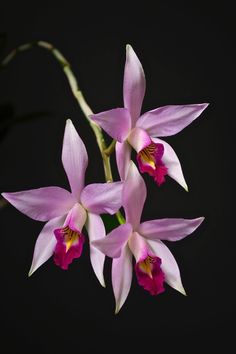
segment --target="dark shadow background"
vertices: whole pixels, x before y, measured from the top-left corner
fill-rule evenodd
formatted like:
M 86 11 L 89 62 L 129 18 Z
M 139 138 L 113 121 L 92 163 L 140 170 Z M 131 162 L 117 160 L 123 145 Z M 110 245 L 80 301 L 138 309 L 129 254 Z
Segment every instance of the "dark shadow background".
M 128 4 L 114 3 L 106 7 L 101 4 L 84 6 L 81 1 L 41 4 L 5 3 L 0 6 L 0 31 L 7 34 L 6 48 L 2 48 L 1 59 L 16 45 L 33 40 L 45 40 L 51 42 L 62 51 L 71 64 L 86 98 L 95 113 L 122 105 L 122 85 L 126 43 L 130 43 L 140 58 L 146 74 L 147 86 L 143 112 L 161 105 L 210 102 L 209 106 L 199 119 L 179 134 L 168 139 L 180 158 L 190 190 L 188 194 L 171 179 L 159 189 L 150 178 L 143 176 L 148 185 L 148 196 L 142 220 L 166 217 L 196 217 L 204 215 L 207 219 L 195 234 L 180 242 L 168 245 L 177 259 L 188 296 L 184 297 L 167 286 L 164 294 L 154 298 L 137 285 L 135 277 L 128 300 L 118 316 L 114 316 L 114 302 L 109 273 L 110 261 L 106 261 L 107 289 L 101 288 L 90 267 L 87 244 L 80 260 L 74 262 L 66 273 L 49 260 L 28 280 L 27 275 L 31 262 L 35 241 L 42 227 L 41 223 L 29 219 L 10 206 L 0 209 L 1 245 L 1 345 L 5 353 L 59 353 L 93 353 L 133 352 L 172 353 L 230 353 L 233 339 L 235 311 L 234 300 L 235 296 L 234 285 L 235 234 L 232 230 L 233 211 L 232 202 L 233 186 L 229 173 L 233 168 L 233 123 L 235 119 L 233 107 L 234 45 L 233 11 L 227 1 L 222 4 L 193 2 L 165 1 L 147 2 L 128 8 Z M 0 71 L 0 89 L 1 123 L 11 116 L 20 117 L 33 113 L 33 119 L 2 128 L 0 146 L 0 191 L 16 191 L 44 186 L 57 185 L 68 188 L 60 157 L 65 120 L 71 118 L 87 146 L 90 162 L 87 172 L 87 183 L 104 180 L 100 157 L 93 136 L 70 90 L 61 68 L 50 54 L 42 49 L 33 49 L 20 55 L 6 68 Z

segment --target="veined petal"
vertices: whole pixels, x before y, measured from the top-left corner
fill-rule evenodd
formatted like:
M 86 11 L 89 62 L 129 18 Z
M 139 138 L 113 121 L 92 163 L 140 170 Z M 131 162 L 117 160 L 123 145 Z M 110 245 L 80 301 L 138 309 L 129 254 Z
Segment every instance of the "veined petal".
M 137 168 L 131 160 L 127 177 L 124 183 L 123 192 L 123 206 L 125 210 L 126 220 L 127 222 L 132 224 L 134 230 L 139 226 L 140 220 L 143 208 L 147 193 L 145 184 L 143 179 L 139 173 Z
M 157 138 L 152 138 L 152 140 L 156 143 L 163 144 L 164 146 L 164 154 L 162 158 L 163 164 L 167 167 L 168 171 L 168 175 L 172 178 L 178 183 L 187 191 L 188 191 L 188 187 L 185 180 L 182 170 L 180 162 L 175 152 L 171 146 L 167 143 L 161 139 Z
M 119 174 L 122 181 L 125 180 L 128 171 L 129 165 L 130 160 L 131 162 L 131 146 L 125 141 L 122 143 L 116 142 L 116 161 Z
M 130 290 L 132 279 L 132 255 L 128 247 L 129 246 L 127 246 L 123 248 L 123 249 L 120 257 L 116 259 L 113 259 L 112 266 L 112 280 L 113 290 L 116 302 L 116 306 L 115 313 L 117 314 L 120 310 L 124 303 L 125 302 Z
M 88 159 L 87 152 L 85 146 L 83 142 L 79 136 L 71 120 L 68 119 L 66 122 L 63 145 L 62 154 L 62 162 L 69 181 L 72 193 L 78 202 L 80 193 L 84 186 L 84 181 L 85 173 L 88 163 Z
M 111 110 L 91 115 L 90 118 L 94 121 L 109 135 L 114 139 L 120 142 L 122 142 L 125 140 L 131 129 L 131 119 L 129 110 L 125 108 L 117 108 Z
M 131 146 L 135 149 L 137 153 L 139 152 L 146 147 L 151 144 L 152 141 L 150 137 L 146 131 L 140 128 L 135 127 L 130 133 L 128 137 L 128 141 Z
M 141 116 L 138 120 L 136 126 L 141 128 L 147 131 L 150 136 L 155 137 L 159 137 L 175 135 L 182 130 L 198 117 L 207 107 L 209 103 L 205 103 L 201 104 L 177 105 L 171 105 L 157 108 L 146 113 Z
M 59 187 L 46 187 L 42 188 L 29 190 L 11 193 L 2 193 L 2 196 L 11 204 L 22 213 L 35 220 L 43 221 L 47 221 L 54 218 L 65 214 L 71 209 L 75 202 L 75 198 L 66 190 Z
M 126 60 L 124 74 L 123 92 L 124 106 L 130 111 L 132 122 L 132 128 L 140 114 L 143 100 L 145 93 L 146 86 L 145 75 L 141 64 L 131 45 L 126 45 Z
M 104 238 L 92 242 L 92 245 L 99 249 L 101 252 L 108 256 L 112 258 L 116 258 L 120 257 L 123 248 L 126 243 L 131 235 L 132 231 L 132 227 L 130 224 L 126 223 L 119 226 L 113 230 Z
M 162 241 L 158 240 L 153 240 L 147 239 L 147 241 L 152 250 L 153 250 L 154 254 L 162 260 L 162 264 L 161 267 L 164 273 L 165 277 L 165 282 L 173 288 L 178 291 L 184 295 L 186 295 L 186 293 L 183 287 L 180 274 L 179 268 L 176 261 L 174 257 L 168 248 Z
M 203 221 L 205 217 L 201 217 L 194 219 L 173 219 L 175 218 L 167 219 L 153 220 L 142 223 L 139 227 L 139 231 L 141 235 L 149 239 L 154 240 L 158 239 L 172 241 L 177 241 L 182 239 L 194 232 Z
M 105 255 L 96 248 L 92 243 L 92 242 L 105 237 L 106 234 L 103 222 L 100 216 L 96 215 L 97 214 L 88 213 L 88 217 L 86 225 L 87 230 L 90 242 L 90 258 L 93 269 L 97 278 L 102 286 L 105 287 L 105 283 L 103 273 Z
M 65 216 L 61 216 L 51 220 L 47 223 L 46 223 L 38 237 L 35 245 L 32 263 L 29 273 L 29 277 L 30 276 L 44 263 L 53 255 L 56 245 L 57 242 L 53 232 L 55 228 L 61 227 L 63 224 L 65 220 Z
M 122 192 L 123 182 L 114 182 L 112 183 L 98 183 L 87 185 L 83 190 L 81 194 L 81 201 L 85 208 L 89 211 L 95 214 L 99 214 L 106 213 L 113 214 L 121 207 L 122 201 Z

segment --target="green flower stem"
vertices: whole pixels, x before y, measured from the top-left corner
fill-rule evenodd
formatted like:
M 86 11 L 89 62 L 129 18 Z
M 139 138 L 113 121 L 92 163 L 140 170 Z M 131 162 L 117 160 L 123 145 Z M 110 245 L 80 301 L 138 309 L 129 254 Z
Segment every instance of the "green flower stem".
M 116 141 L 114 139 L 111 144 L 107 147 L 101 128 L 88 117 L 93 113 L 91 109 L 87 103 L 78 85 L 77 80 L 71 68 L 71 65 L 58 49 L 56 48 L 50 43 L 43 41 L 37 41 L 24 44 L 18 47 L 11 51 L 9 55 L 4 59 L 0 65 L 0 68 L 5 67 L 18 53 L 23 52 L 32 48 L 37 47 L 43 48 L 49 51 L 54 57 L 61 66 L 66 76 L 70 86 L 72 92 L 88 122 L 95 135 L 98 146 L 103 160 L 103 164 L 106 182 L 112 182 L 113 180 L 112 172 L 110 162 L 110 156 L 114 150 L 115 145 Z M 119 210 L 116 214 L 117 219 L 121 225 L 125 220 Z
M 113 139 L 111 143 L 104 151 L 104 153 L 108 156 L 110 156 L 113 152 L 115 148 L 116 142 L 117 141 Z

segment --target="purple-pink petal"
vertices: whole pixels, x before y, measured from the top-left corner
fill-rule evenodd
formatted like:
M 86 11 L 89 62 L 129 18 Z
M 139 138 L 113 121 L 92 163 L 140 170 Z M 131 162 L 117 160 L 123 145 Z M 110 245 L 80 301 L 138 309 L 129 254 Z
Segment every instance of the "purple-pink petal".
M 85 146 L 83 142 L 79 136 L 71 120 L 68 119 L 66 123 L 63 145 L 62 154 L 62 162 L 69 181 L 72 193 L 78 202 L 79 200 L 80 193 L 84 186 L 85 173 L 88 163 L 88 159 L 87 152 Z
M 163 144 L 164 148 L 164 154 L 162 158 L 162 160 L 164 164 L 167 168 L 168 175 L 172 178 L 178 183 L 187 191 L 188 191 L 188 187 L 185 180 L 180 162 L 175 152 L 171 146 L 167 143 L 161 139 L 157 138 L 152 138 L 152 140 L 156 143 Z
M 128 246 L 125 246 L 122 251 L 121 255 L 119 258 L 113 259 L 112 266 L 112 283 L 114 295 L 115 296 L 116 306 L 115 313 L 117 314 L 118 313 L 125 302 L 129 293 L 131 285 L 132 279 L 132 255 L 130 251 Z
M 135 122 L 140 115 L 141 109 L 146 87 L 145 75 L 141 64 L 138 58 L 133 49 L 130 45 L 126 45 L 126 58 L 124 74 L 123 91 L 124 106 L 130 111 L 132 122 L 132 127 L 134 127 Z
M 132 227 L 130 224 L 126 223 L 121 225 L 114 229 L 105 237 L 101 239 L 92 242 L 92 245 L 99 249 L 101 252 L 108 256 L 112 258 L 119 258 L 121 254 L 123 248 L 127 242 L 132 232 Z
M 173 288 L 180 292 L 184 295 L 186 295 L 185 291 L 182 284 L 179 268 L 176 261 L 174 257 L 168 248 L 162 241 L 158 240 L 153 240 L 147 239 L 147 242 L 150 248 L 153 252 L 153 254 L 160 258 L 162 260 L 162 264 L 161 267 L 165 277 L 165 282 Z
M 141 235 L 149 239 L 154 240 L 158 239 L 172 241 L 177 241 L 182 239 L 194 232 L 204 220 L 204 217 L 198 217 L 200 218 L 192 219 L 163 219 L 147 221 L 140 224 L 138 231 Z
M 123 182 L 114 182 L 112 183 L 98 183 L 87 185 L 83 190 L 81 194 L 81 201 L 85 208 L 89 211 L 95 214 L 99 214 L 106 213 L 113 214 L 121 207 L 122 201 L 122 194 Z
M 29 277 L 30 276 L 44 263 L 53 255 L 56 245 L 57 241 L 54 235 L 54 230 L 55 228 L 59 228 L 63 225 L 65 220 L 65 216 L 61 216 L 51 220 L 47 223 L 44 226 L 37 239 L 34 250 L 33 258 L 31 266 L 29 273 Z
M 128 171 L 130 160 L 131 162 L 131 146 L 125 141 L 122 143 L 116 142 L 116 161 L 119 174 L 122 181 L 125 180 Z
M 2 196 L 11 204 L 22 213 L 35 220 L 42 221 L 47 221 L 56 217 L 66 214 L 72 207 L 75 203 L 75 199 L 72 194 L 65 190 L 59 187 L 45 187 L 43 188 L 35 189 L 17 192 L 11 193 L 2 193 Z
M 88 217 L 87 219 L 86 226 L 89 238 L 90 244 L 90 259 L 94 272 L 100 283 L 103 287 L 105 287 L 105 283 L 103 273 L 104 263 L 105 259 L 105 255 L 95 247 L 92 243 L 92 242 L 105 237 L 106 233 L 104 225 L 102 220 L 100 216 L 95 214 L 89 213 L 88 212 Z
M 171 105 L 158 108 L 145 113 L 138 119 L 136 126 L 145 130 L 146 130 L 149 135 L 153 137 L 159 137 L 175 135 L 182 130 L 198 117 L 207 107 L 209 103 L 204 103 L 202 104 L 176 105 Z
M 123 206 L 125 210 L 126 220 L 128 223 L 132 224 L 134 229 L 139 225 L 142 212 L 147 193 L 145 184 L 143 179 L 138 171 L 138 170 L 134 163 L 131 160 L 127 177 L 124 183 L 123 192 Z
M 94 121 L 109 135 L 114 139 L 120 142 L 123 142 L 127 137 L 131 129 L 131 119 L 129 110 L 125 108 L 117 108 L 111 110 L 91 115 L 90 118 Z

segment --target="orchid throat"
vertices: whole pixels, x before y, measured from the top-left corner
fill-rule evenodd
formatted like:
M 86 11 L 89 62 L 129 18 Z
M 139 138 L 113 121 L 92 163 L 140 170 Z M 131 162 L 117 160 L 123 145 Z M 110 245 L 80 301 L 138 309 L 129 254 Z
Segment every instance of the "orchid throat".
M 68 264 L 72 263 L 73 259 L 80 257 L 83 249 L 84 237 L 82 233 L 78 230 L 73 229 L 68 225 L 62 228 L 58 229 L 57 228 L 54 232 L 57 242 L 56 247 L 54 253 L 54 260 L 55 264 L 65 270 L 68 269 Z
M 165 175 L 167 175 L 168 170 L 164 163 L 163 163 L 162 159 L 164 152 L 164 148 L 163 144 L 151 142 L 151 143 L 140 151 L 137 155 L 137 159 L 140 171 L 143 173 L 147 172 L 149 175 L 153 176 L 154 179 L 158 186 L 159 186 L 165 182 Z
M 135 269 L 137 278 L 139 285 L 140 285 L 152 295 L 157 295 L 161 293 L 165 290 L 163 285 L 164 281 L 164 274 L 161 268 L 161 260 L 160 258 L 155 256 L 147 255 L 145 258 L 136 263 Z

